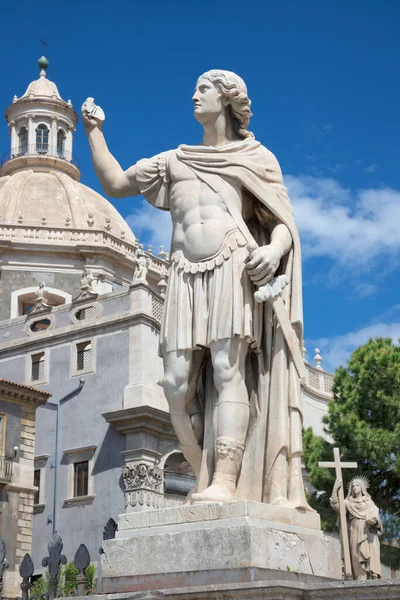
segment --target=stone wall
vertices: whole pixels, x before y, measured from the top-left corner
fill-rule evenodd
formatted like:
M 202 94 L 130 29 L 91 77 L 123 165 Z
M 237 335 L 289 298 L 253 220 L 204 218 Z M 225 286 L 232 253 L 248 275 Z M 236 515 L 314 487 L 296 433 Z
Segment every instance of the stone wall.
M 14 447 L 18 447 L 18 452 L 12 463 L 12 481 L 0 490 L 1 534 L 6 544 L 7 556 L 10 565 L 5 574 L 4 587 L 4 596 L 13 597 L 20 595 L 20 587 L 19 568 L 25 553 L 32 553 L 32 521 L 35 489 L 33 485 L 35 438 L 35 415 L 36 405 L 13 398 L 8 402 L 4 400 L 0 400 L 0 411 L 6 414 L 6 456 L 11 456 Z

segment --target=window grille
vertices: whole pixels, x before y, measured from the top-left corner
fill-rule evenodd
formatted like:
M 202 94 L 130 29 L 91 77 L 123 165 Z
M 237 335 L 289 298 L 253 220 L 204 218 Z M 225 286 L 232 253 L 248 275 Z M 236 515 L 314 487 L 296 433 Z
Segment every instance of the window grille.
M 41 319 L 43 320 L 35 321 L 30 327 L 31 331 L 34 332 L 44 331 L 44 330 L 48 329 L 51 323 L 49 319 Z
M 44 125 L 42 124 L 37 127 L 36 132 L 36 151 L 39 153 L 47 153 L 49 146 L 49 129 Z
M 34 486 L 38 488 L 34 495 L 34 504 L 36 505 L 40 503 L 40 478 L 41 472 L 40 474 L 40 469 L 35 469 L 34 472 Z
M 41 381 L 45 379 L 45 353 L 43 352 L 31 356 L 32 365 L 31 366 L 31 381 Z
M 76 312 L 75 316 L 77 320 L 81 320 L 92 319 L 96 317 L 98 313 L 98 309 L 94 306 L 90 306 L 81 309 Z
M 74 463 L 74 497 L 87 496 L 88 494 L 88 461 L 83 461 Z
M 84 342 L 77 345 L 77 371 L 87 370 L 91 370 L 91 342 Z
M 22 127 L 20 131 L 19 136 L 19 155 L 23 155 L 27 153 L 28 145 L 28 132 L 26 127 Z

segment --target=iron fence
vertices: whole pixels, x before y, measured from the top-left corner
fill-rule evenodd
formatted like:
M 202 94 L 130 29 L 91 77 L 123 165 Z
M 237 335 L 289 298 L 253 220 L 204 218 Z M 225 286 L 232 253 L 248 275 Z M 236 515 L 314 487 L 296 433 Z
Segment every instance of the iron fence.
M 4 153 L 1 161 L 1 165 L 13 159 L 25 156 L 45 156 L 62 159 L 72 164 L 78 168 L 80 168 L 80 164 L 78 158 L 73 154 L 59 147 L 54 147 L 42 142 L 37 144 L 21 146 L 10 150 Z
M 67 564 L 67 559 L 63 552 L 63 542 L 59 533 L 56 530 L 51 537 L 48 544 L 48 556 L 44 558 L 41 563 L 43 567 L 47 567 L 48 573 L 46 580 L 48 584 L 47 590 L 35 596 L 30 592 L 33 584 L 32 579 L 35 570 L 35 566 L 29 553 L 25 554 L 20 566 L 19 572 L 21 579 L 21 596 L 14 600 L 54 600 L 59 594 L 58 586 L 61 566 Z M 78 572 L 76 578 L 76 588 L 68 591 L 68 596 L 84 596 L 89 592 L 86 588 L 87 570 L 91 562 L 90 554 L 85 544 L 81 544 L 75 554 L 73 563 Z M 0 535 L 0 600 L 3 600 L 4 576 L 5 570 L 10 566 L 6 557 L 6 547 L 3 539 Z M 117 526 L 114 520 L 110 518 L 103 530 L 103 540 L 114 539 L 116 534 Z M 103 554 L 103 549 L 100 547 L 99 553 Z

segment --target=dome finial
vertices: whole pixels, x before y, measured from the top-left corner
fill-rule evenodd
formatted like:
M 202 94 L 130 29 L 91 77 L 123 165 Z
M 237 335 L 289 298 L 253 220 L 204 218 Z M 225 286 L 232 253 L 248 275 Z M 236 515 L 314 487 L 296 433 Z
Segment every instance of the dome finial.
M 41 68 L 40 75 L 42 77 L 46 77 L 46 71 L 49 65 L 49 62 L 47 58 L 43 55 L 38 61 L 38 66 L 40 70 Z

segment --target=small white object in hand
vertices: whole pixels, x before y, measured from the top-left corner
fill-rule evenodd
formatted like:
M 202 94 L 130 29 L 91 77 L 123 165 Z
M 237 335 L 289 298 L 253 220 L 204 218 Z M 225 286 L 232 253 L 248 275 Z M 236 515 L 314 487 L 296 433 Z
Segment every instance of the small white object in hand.
M 90 97 L 88 98 L 87 98 L 82 107 L 82 111 L 86 112 L 87 116 L 90 117 L 94 118 L 100 121 L 104 121 L 105 119 L 105 114 L 102 108 L 101 107 L 96 105 L 94 101 L 94 98 Z
M 272 278 L 270 282 L 264 286 L 260 287 L 254 295 L 256 302 L 260 303 L 267 300 L 271 298 L 277 297 L 289 283 L 289 278 L 285 275 L 280 275 L 280 276 Z

